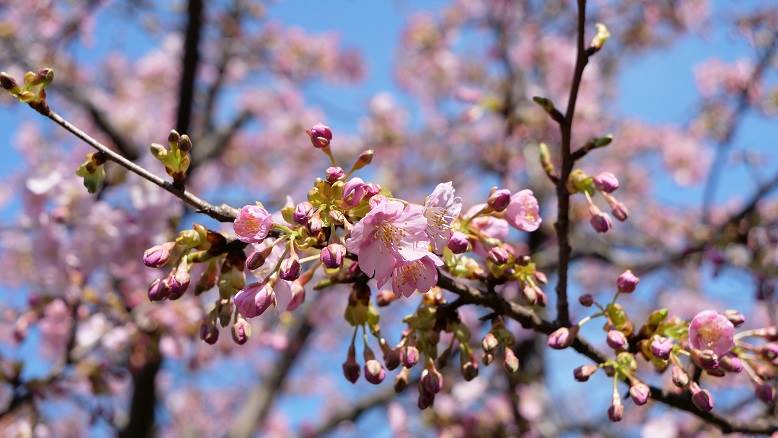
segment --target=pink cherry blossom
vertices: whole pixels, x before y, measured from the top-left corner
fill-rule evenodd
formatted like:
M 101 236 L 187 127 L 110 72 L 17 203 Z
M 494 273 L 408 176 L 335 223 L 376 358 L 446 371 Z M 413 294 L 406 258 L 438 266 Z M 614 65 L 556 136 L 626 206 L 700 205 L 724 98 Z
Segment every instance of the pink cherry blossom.
M 440 253 L 447 244 L 451 236 L 451 224 L 461 211 L 462 205 L 461 199 L 455 196 L 455 190 L 451 182 L 438 184 L 431 194 L 426 198 L 424 214 L 427 220 L 427 234 L 431 241 L 435 252 Z
M 410 204 L 406 206 L 402 202 L 391 200 L 383 200 L 372 209 L 365 217 L 355 224 L 346 243 L 347 249 L 352 253 L 357 255 L 360 269 L 369 276 L 374 276 L 379 287 L 383 286 L 389 278 L 397 263 L 416 261 L 430 254 L 426 248 L 429 244 L 426 232 L 427 223 L 421 206 Z
M 438 278 L 437 267 L 443 264 L 442 260 L 433 254 L 430 254 L 418 260 L 407 262 L 399 262 L 394 269 L 392 276 L 392 286 L 395 294 L 410 297 L 416 290 L 421 293 L 425 293 L 431 289 L 437 282 Z
M 257 205 L 246 205 L 240 209 L 239 213 L 233 224 L 234 230 L 240 240 L 247 243 L 257 243 L 261 242 L 267 237 L 272 225 L 272 218 L 269 212 L 262 207 Z
M 734 326 L 727 317 L 713 310 L 706 310 L 699 313 L 692 319 L 688 330 L 689 342 L 691 347 L 699 350 L 711 350 L 717 355 L 721 357 L 728 353 L 734 346 Z
M 527 189 L 515 193 L 511 196 L 511 200 L 505 211 L 506 218 L 511 225 L 520 230 L 528 232 L 534 231 L 538 229 L 542 220 L 539 213 L 539 205 L 531 190 Z

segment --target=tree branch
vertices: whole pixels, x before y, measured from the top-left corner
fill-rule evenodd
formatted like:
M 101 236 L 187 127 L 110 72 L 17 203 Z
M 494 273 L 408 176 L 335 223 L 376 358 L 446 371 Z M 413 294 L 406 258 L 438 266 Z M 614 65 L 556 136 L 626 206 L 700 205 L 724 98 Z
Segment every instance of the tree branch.
M 197 72 L 200 57 L 199 48 L 199 43 L 202 31 L 203 19 L 203 11 L 204 7 L 203 0 L 189 0 L 188 5 L 188 16 L 185 34 L 184 49 L 182 61 L 182 73 L 179 91 L 179 99 L 176 123 L 176 128 L 180 133 L 185 133 L 189 132 L 193 109 L 194 92 Z
M 569 220 L 570 194 L 567 188 L 567 184 L 574 162 L 571 152 L 571 136 L 577 98 L 582 79 L 584 69 L 588 61 L 589 56 L 584 45 L 586 8 L 586 0 L 578 0 L 578 27 L 576 60 L 570 93 L 564 118 L 564 123 L 560 124 L 561 136 L 561 172 L 556 186 L 558 217 L 555 227 L 559 244 L 558 255 L 559 264 L 557 273 L 558 281 L 556 288 L 557 302 L 557 323 L 568 327 L 570 323 L 568 298 L 567 294 L 568 271 L 570 256 L 572 250 L 569 239 L 570 222 Z
M 103 153 L 110 160 L 162 188 L 179 198 L 199 212 L 207 215 L 221 222 L 232 222 L 237 216 L 237 210 L 229 205 L 223 204 L 219 206 L 212 205 L 186 190 L 175 187 L 171 182 L 166 181 L 104 145 L 81 130 L 53 111 L 49 110 L 45 115 L 59 125 L 95 149 Z

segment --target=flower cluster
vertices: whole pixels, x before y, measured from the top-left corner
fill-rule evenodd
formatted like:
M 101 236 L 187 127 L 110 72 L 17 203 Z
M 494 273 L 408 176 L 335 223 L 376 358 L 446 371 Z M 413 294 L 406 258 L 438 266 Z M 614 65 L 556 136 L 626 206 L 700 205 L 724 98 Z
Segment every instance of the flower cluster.
M 560 328 L 549 336 L 548 343 L 553 349 L 570 347 L 579 328 L 591 320 L 602 317 L 607 320 L 604 326 L 606 343 L 613 350 L 614 358 L 595 365 L 582 365 L 573 371 L 575 380 L 585 382 L 601 368 L 613 381 L 612 403 L 608 410 L 609 420 L 617 422 L 622 419 L 624 408 L 618 388 L 619 381 L 624 381 L 630 384 L 629 396 L 637 406 L 645 405 L 652 394 L 651 388 L 637 377 L 638 364 L 637 358 L 642 358 L 658 372 L 662 373 L 670 369 L 673 384 L 680 390 L 688 389 L 693 405 L 701 411 L 711 411 L 714 406 L 714 399 L 710 391 L 701 387 L 699 377 L 693 377 L 695 368 L 708 376 L 717 377 L 745 372 L 753 384 L 756 396 L 769 405 L 775 400 L 775 388 L 768 382 L 778 374 L 778 333 L 774 327 L 736 332 L 735 328 L 745 322 L 743 315 L 730 309 L 722 314 L 714 310 L 701 311 L 689 322 L 670 317 L 667 308 L 653 311 L 642 326 L 636 330 L 624 309 L 616 301 L 620 295 L 634 292 L 640 280 L 628 269 L 617 278 L 617 290 L 611 303 L 605 306 L 598 303 L 589 295 L 582 296 L 579 301 L 586 307 L 595 305 L 599 311 L 582 319 L 574 328 Z M 755 345 L 744 341 L 745 338 L 763 339 L 762 345 Z

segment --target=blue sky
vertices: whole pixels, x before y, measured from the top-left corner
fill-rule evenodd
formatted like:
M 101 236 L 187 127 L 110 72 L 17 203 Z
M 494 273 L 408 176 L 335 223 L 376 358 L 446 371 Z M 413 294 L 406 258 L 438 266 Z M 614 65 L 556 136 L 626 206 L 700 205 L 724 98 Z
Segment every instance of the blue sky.
M 297 25 L 312 33 L 331 31 L 337 32 L 346 46 L 359 49 L 367 63 L 367 73 L 364 81 L 355 87 L 316 85 L 309 87 L 306 92 L 311 102 L 326 108 L 334 102 L 347 111 L 329 114 L 331 123 L 336 130 L 354 131 L 358 120 L 369 98 L 383 90 L 400 95 L 400 103 L 405 99 L 393 81 L 393 67 L 396 45 L 407 15 L 420 10 L 435 10 L 447 2 L 439 0 L 419 1 L 410 0 L 380 1 L 348 0 L 329 0 L 324 3 L 298 0 L 281 2 L 269 8 L 269 16 L 289 25 Z M 642 54 L 624 63 L 618 87 L 615 111 L 623 115 L 657 123 L 685 123 L 692 113 L 698 98 L 693 73 L 694 65 L 716 56 L 727 61 L 752 56 L 752 50 L 733 34 L 731 27 L 717 26 L 711 32 L 682 39 L 664 50 Z M 151 42 L 140 33 L 130 29 L 114 32 L 119 17 L 108 17 L 102 28 L 98 27 L 97 47 L 78 54 L 88 63 L 107 50 L 119 50 L 138 55 L 149 49 Z M 2 105 L 0 109 L 0 175 L 9 175 L 22 164 L 11 143 L 15 126 L 23 120 L 38 119 L 41 124 L 47 123 L 30 110 L 19 105 Z M 767 154 L 774 160 L 778 155 L 775 143 L 778 138 L 778 126 L 773 122 L 750 114 L 745 120 L 735 140 L 734 150 L 746 147 L 753 147 Z M 751 191 L 752 181 L 742 170 L 735 169 L 727 175 L 726 184 L 720 184 L 719 200 L 742 195 Z M 692 208 L 697 208 L 701 195 L 699 188 L 680 189 L 665 181 L 659 188 L 661 194 L 672 193 L 672 201 L 688 204 Z M 751 7 L 760 2 L 716 1 L 718 18 L 737 5 Z M 13 207 L 0 211 L 0 224 L 14 221 Z M 563 372 L 569 373 L 567 358 Z M 380 414 L 370 414 L 377 422 Z M 22 350 L 21 355 L 33 354 Z M 732 279 L 724 279 L 726 285 Z

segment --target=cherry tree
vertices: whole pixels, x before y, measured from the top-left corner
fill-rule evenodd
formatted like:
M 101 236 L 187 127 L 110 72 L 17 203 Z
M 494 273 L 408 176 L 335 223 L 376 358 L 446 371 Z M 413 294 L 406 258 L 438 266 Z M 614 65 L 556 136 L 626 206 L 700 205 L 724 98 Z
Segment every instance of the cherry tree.
M 24 165 L 5 177 L 4 196 L 14 208 L 0 234 L 0 279 L 4 283 L 1 428 L 13 436 L 101 433 L 121 435 L 325 436 L 380 410 L 380 424 L 400 437 L 432 432 L 445 436 L 587 433 L 776 433 L 775 380 L 778 369 L 778 329 L 774 291 L 778 274 L 778 174 L 760 150 L 733 154 L 738 132 L 748 117 L 771 118 L 776 113 L 775 54 L 778 43 L 778 9 L 746 6 L 723 18 L 710 2 L 460 0 L 410 17 L 398 43 L 394 76 L 409 100 L 383 92 L 372 97 L 348 132 L 326 122 L 333 109 L 312 103 L 304 88 L 323 81 L 351 86 L 367 75 L 361 54 L 342 45 L 334 34 L 317 34 L 273 20 L 271 4 L 243 1 L 154 3 L 34 0 L 0 4 L 0 81 Z M 735 61 L 709 60 L 694 71 L 701 99 L 688 120 L 665 126 L 625 117 L 612 109 L 623 63 L 648 52 L 663 53 L 676 41 L 713 25 L 729 27 L 754 53 Z M 139 55 L 113 50 L 85 60 L 80 51 L 96 46 L 113 25 L 132 29 L 148 48 Z M 729 175 L 734 168 L 755 173 L 753 188 L 743 187 L 739 200 L 721 200 L 721 185 L 743 183 Z M 667 192 L 682 186 L 698 187 L 699 199 L 668 202 Z M 716 281 L 727 281 L 730 299 L 722 300 L 705 291 Z

